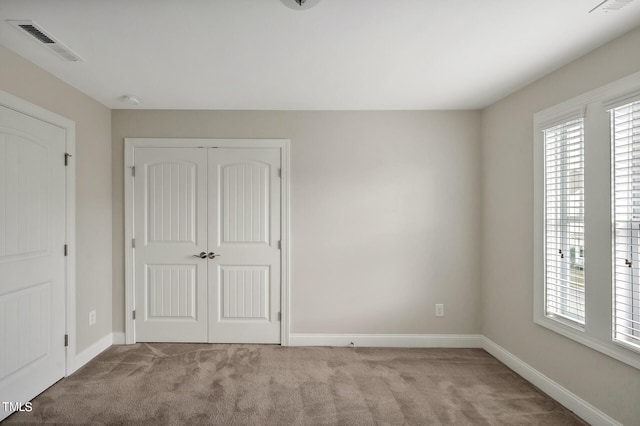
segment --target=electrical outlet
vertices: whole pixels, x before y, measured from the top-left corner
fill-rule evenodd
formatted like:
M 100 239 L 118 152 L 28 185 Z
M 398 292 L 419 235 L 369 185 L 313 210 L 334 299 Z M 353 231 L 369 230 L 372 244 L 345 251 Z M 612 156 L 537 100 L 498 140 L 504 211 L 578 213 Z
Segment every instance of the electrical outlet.
M 89 312 L 89 326 L 91 326 L 95 324 L 96 322 L 96 310 L 93 310 Z
M 444 317 L 444 304 L 436 304 L 435 307 L 435 316 L 438 317 Z

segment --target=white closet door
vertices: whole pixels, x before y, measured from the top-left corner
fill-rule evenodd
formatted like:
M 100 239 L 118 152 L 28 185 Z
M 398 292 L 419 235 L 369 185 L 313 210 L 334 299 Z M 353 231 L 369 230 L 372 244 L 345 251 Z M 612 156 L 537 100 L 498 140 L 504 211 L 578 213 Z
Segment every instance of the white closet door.
M 64 249 L 65 239 L 65 130 L 4 107 L 0 107 L 0 401 L 25 403 L 63 377 L 65 372 L 65 350 L 64 345 L 65 323 L 64 279 L 65 275 Z M 0 421 L 12 412 L 0 408 Z
M 207 257 L 199 258 L 199 253 L 207 253 L 207 150 L 198 148 L 136 148 L 135 153 L 134 209 L 135 261 L 135 272 L 136 340 L 143 342 L 207 342 Z
M 278 316 L 280 309 L 280 251 L 277 244 L 280 239 L 280 184 L 279 171 L 281 164 L 279 149 L 208 149 L 209 181 L 208 189 L 209 217 L 208 248 L 217 256 L 209 261 L 209 341 L 219 343 L 280 343 L 280 324 Z

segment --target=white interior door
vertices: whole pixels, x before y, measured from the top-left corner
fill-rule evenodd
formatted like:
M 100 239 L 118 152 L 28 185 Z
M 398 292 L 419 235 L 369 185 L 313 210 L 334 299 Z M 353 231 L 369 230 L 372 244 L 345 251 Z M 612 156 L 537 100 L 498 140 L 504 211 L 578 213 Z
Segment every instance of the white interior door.
M 279 171 L 281 162 L 279 149 L 209 149 L 209 250 L 217 256 L 209 262 L 209 304 L 210 308 L 209 325 L 209 341 L 219 343 L 280 343 L 280 251 L 278 245 L 280 238 L 280 182 Z
M 65 350 L 64 345 L 65 323 L 65 268 L 64 255 L 65 233 L 65 174 L 64 159 L 66 134 L 63 129 L 0 106 L 0 401 L 26 403 L 65 375 Z M 0 410 L 0 420 L 12 412 L 3 406 Z
M 207 158 L 205 149 L 191 148 L 138 148 L 135 152 L 135 208 L 134 229 L 135 234 L 136 330 L 136 340 L 146 342 L 207 342 L 207 259 L 198 257 L 200 253 L 207 253 Z
M 136 337 L 136 341 L 243 343 L 280 343 L 280 251 L 278 245 L 280 238 L 280 150 L 276 148 L 255 149 L 199 148 L 135 148 L 134 208 Z

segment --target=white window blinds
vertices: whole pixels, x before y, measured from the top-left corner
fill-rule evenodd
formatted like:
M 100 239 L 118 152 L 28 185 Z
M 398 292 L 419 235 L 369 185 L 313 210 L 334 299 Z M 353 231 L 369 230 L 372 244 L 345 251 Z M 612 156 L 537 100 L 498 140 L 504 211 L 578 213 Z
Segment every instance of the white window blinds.
M 628 344 L 640 350 L 640 100 L 614 108 L 611 112 L 613 151 L 613 196 L 614 200 L 613 215 L 615 229 L 614 246 L 613 336 L 614 340 Z
M 578 118 L 544 129 L 545 163 L 545 269 L 545 312 L 547 316 L 568 321 L 583 326 L 585 322 L 584 219 L 584 118 Z

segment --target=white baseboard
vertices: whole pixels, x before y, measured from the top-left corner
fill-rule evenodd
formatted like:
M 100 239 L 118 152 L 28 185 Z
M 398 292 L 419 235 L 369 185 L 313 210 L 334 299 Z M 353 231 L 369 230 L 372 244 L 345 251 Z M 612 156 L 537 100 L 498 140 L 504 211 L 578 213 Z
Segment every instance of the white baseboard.
M 92 345 L 74 357 L 72 373 L 76 371 L 86 364 L 105 350 L 109 348 L 113 343 L 113 334 L 111 333 L 102 338 Z
M 112 344 L 115 345 L 121 345 L 125 344 L 125 333 L 123 332 L 112 332 L 113 340 Z
M 529 365 L 488 338 L 484 336 L 482 338 L 483 345 L 482 346 L 485 350 L 517 373 L 561 404 L 592 425 L 597 426 L 622 426 L 621 424 L 598 409 Z
M 357 347 L 399 347 L 422 348 L 482 348 L 482 335 L 434 334 L 290 334 L 289 346 L 349 346 L 352 344 Z

